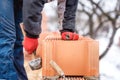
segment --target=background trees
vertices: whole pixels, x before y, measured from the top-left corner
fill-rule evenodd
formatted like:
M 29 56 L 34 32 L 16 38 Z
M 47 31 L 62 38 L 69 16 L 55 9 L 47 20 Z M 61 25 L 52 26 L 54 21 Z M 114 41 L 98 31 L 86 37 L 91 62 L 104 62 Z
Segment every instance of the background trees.
M 111 47 L 113 43 L 114 38 L 117 31 L 120 27 L 120 0 L 112 0 L 114 1 L 110 0 L 79 0 L 77 15 L 76 21 L 77 21 L 76 25 L 77 25 L 76 29 L 77 29 L 79 34 L 81 34 L 85 36 L 90 36 L 90 37 L 95 39 L 101 36 L 108 37 L 109 39 L 109 40 L 108 44 L 106 48 L 100 56 L 100 60 L 101 59 L 106 55 L 108 51 Z

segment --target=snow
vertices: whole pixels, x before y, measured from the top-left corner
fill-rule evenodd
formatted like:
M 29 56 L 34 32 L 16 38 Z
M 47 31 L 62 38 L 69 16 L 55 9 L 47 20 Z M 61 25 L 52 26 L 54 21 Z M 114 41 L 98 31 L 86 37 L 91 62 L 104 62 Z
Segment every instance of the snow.
M 102 59 L 100 62 L 100 76 L 101 76 L 101 80 L 120 80 L 120 69 L 119 69 L 119 66 L 120 66 L 120 58 L 119 58 L 120 57 L 120 54 L 119 54 L 120 50 L 118 50 L 118 48 L 114 46 L 115 48 L 111 48 L 110 51 L 108 53 L 105 58 Z M 117 51 L 119 51 L 118 53 Z M 117 50 L 117 51 L 114 50 Z M 114 52 L 113 51 L 114 51 Z M 118 66 L 118 67 L 117 66 Z
M 105 57 L 101 60 L 100 61 L 100 76 L 101 80 L 120 80 L 120 47 L 117 45 L 118 39 L 120 35 L 119 36 L 120 30 L 118 30 L 115 37 L 114 42 L 114 43 Z M 106 38 L 101 38 L 99 39 L 100 49 L 100 55 L 104 49 L 105 49 L 108 42 L 108 39 Z
M 46 13 L 47 19 L 48 25 L 47 23 L 48 27 L 48 30 L 51 31 L 56 31 L 58 27 L 59 23 L 58 25 L 58 21 L 55 20 L 58 18 L 57 15 L 57 10 L 56 12 L 57 8 L 56 9 L 57 5 L 57 1 L 56 0 L 45 4 L 43 11 Z M 51 21 L 51 19 L 52 19 L 52 20 Z

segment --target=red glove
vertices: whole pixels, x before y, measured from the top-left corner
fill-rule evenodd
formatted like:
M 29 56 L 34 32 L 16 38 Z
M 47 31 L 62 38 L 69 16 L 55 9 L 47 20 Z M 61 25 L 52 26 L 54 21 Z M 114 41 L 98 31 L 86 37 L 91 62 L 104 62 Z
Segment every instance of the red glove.
M 33 38 L 25 37 L 23 42 L 23 46 L 28 53 L 28 54 L 32 54 L 36 49 L 38 45 L 38 39 Z
M 62 32 L 62 34 L 61 35 L 63 40 L 78 40 L 79 39 L 79 35 L 75 33 L 71 32 Z

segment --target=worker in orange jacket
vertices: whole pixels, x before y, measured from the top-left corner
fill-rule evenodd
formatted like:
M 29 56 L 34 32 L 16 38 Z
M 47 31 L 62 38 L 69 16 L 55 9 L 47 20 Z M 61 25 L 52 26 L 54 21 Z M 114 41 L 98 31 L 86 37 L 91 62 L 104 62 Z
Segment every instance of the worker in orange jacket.
M 23 19 L 24 29 L 26 33 L 26 35 L 24 39 L 24 47 L 26 51 L 30 54 L 35 50 L 36 50 L 36 49 L 38 45 L 38 39 L 39 35 L 41 32 L 41 23 L 42 17 L 41 13 L 43 9 L 44 5 L 47 1 L 48 0 L 23 0 Z M 77 6 L 78 0 L 66 0 L 66 2 L 64 16 L 62 27 L 64 28 L 61 30 L 60 29 L 61 35 L 63 40 L 78 40 L 79 36 L 78 38 L 78 34 L 75 33 L 75 21 Z M 65 1 L 65 0 L 61 0 L 64 1 Z

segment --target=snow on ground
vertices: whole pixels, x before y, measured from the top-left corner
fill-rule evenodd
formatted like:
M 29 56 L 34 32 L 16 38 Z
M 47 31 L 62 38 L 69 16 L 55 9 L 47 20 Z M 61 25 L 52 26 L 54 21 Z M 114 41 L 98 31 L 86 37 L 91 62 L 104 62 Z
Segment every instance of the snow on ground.
M 100 62 L 100 70 L 101 80 L 120 80 L 120 48 L 119 48 L 115 46 L 113 46 L 105 57 L 106 58 L 103 58 Z
M 117 45 L 118 41 L 118 37 L 120 36 L 119 32 L 120 34 L 120 30 L 118 30 L 114 40 L 114 44 L 113 45 L 110 49 L 106 56 L 100 61 L 100 79 L 103 80 L 120 80 L 120 47 Z M 101 38 L 99 39 L 100 49 L 100 55 L 105 48 L 108 42 L 108 39 L 106 38 Z
M 57 0 L 55 0 L 51 2 L 45 4 L 43 11 L 44 11 L 47 17 L 47 23 L 49 32 L 50 31 L 56 31 L 58 28 L 58 24 L 59 26 L 57 19 L 58 17 L 56 9 L 57 10 L 56 6 L 57 8 Z

